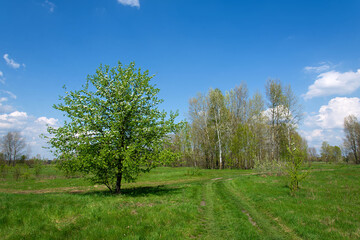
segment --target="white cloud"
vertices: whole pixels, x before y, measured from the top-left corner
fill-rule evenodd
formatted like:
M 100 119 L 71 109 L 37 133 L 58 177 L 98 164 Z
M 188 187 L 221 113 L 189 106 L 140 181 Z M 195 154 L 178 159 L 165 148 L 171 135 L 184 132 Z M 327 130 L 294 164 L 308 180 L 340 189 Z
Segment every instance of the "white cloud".
M 354 97 L 355 98 L 337 97 L 329 101 L 328 105 L 324 105 L 319 108 L 319 113 L 316 117 L 316 124 L 321 127 L 325 129 L 338 128 L 343 128 L 343 122 L 345 117 L 351 114 L 356 116 L 360 116 L 360 98 Z
M 360 98 L 354 97 L 355 98 L 337 97 L 330 100 L 327 105 L 324 105 L 320 107 L 318 112 L 308 115 L 305 119 L 304 125 L 300 131 L 300 133 L 308 142 L 310 146 L 314 146 L 318 148 L 323 141 L 327 141 L 332 145 L 336 145 L 340 146 L 342 144 L 343 134 L 343 126 L 344 118 L 349 115 L 352 114 L 360 118 Z
M 10 117 L 19 118 L 26 118 L 28 117 L 26 112 L 22 112 L 16 111 L 9 114 Z
M 136 7 L 140 8 L 140 5 L 139 0 L 117 0 L 118 2 L 119 3 L 123 5 L 127 5 L 129 6 Z
M 1 114 L 0 117 L 0 129 L 15 130 L 17 131 L 21 129 L 27 122 L 28 121 L 26 121 L 28 117 L 26 112 L 23 112 L 15 111 L 9 114 Z
M 2 71 L 0 71 L 0 82 L 4 84 L 5 82 L 5 80 L 4 75 Z
M 54 3 L 47 0 L 45 0 L 45 2 L 41 5 L 44 7 L 48 9 L 50 13 L 54 12 L 56 5 Z
M 309 142 L 323 138 L 324 134 L 323 136 L 323 130 L 321 129 L 312 129 L 314 130 L 306 131 L 302 130 L 301 129 L 300 134 L 304 136 L 307 141 Z
M 319 66 L 307 66 L 303 69 L 307 72 L 312 72 L 319 73 L 327 71 L 331 68 L 330 67 L 329 65 L 324 63 L 325 64 L 323 64 Z
M 16 99 L 17 97 L 15 94 L 9 91 L 4 90 L 0 90 L 2 92 L 8 94 L 11 98 Z
M 37 123 L 41 123 L 47 125 L 55 126 L 57 124 L 58 120 L 54 118 L 39 117 L 36 121 Z
M 24 136 L 27 143 L 31 146 L 32 152 L 34 155 L 39 153 L 41 155 L 51 159 L 53 157 L 48 150 L 42 148 L 47 145 L 45 140 L 39 137 L 41 134 L 48 135 L 47 130 L 47 124 L 51 125 L 54 127 L 58 126 L 58 120 L 53 118 L 42 117 L 36 118 L 33 116 L 29 115 L 25 112 L 14 111 L 8 114 L 0 114 L 0 137 L 4 135 L 10 131 L 18 131 Z
M 323 129 L 328 129 L 343 128 L 343 122 L 345 117 L 351 114 L 360 117 L 360 98 L 354 97 L 355 98 L 337 97 L 330 100 L 327 105 L 321 106 L 318 113 L 314 115 L 309 115 L 305 120 L 305 125 L 309 127 L 314 127 L 315 126 L 319 127 Z
M 8 101 L 8 97 L 3 97 L 5 96 L 1 97 L 0 98 L 0 113 L 8 113 L 12 111 L 13 111 L 13 107 L 9 105 L 3 103 L 6 103 Z M 11 94 L 10 97 L 14 98 L 15 96 L 15 98 L 17 97 L 13 94 L 11 92 L 7 93 L 7 91 L 1 90 L 0 91 L 1 92 L 8 94 L 10 93 Z
M 308 92 L 302 96 L 306 99 L 310 99 L 314 97 L 325 96 L 336 94 L 351 94 L 360 87 L 360 68 L 355 72 L 350 71 L 342 73 L 334 71 L 325 72 L 318 75 L 316 81 L 308 88 Z
M 15 69 L 19 68 L 20 66 L 21 65 L 13 60 L 14 59 L 9 58 L 9 55 L 8 54 L 4 54 L 3 57 L 7 64 L 11 67 Z

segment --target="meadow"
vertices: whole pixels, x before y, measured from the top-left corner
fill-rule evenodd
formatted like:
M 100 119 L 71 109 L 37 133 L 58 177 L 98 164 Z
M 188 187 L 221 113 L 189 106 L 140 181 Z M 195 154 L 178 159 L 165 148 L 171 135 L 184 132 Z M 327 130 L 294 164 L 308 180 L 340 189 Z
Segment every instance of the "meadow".
M 124 183 L 122 195 L 111 195 L 104 186 L 90 184 L 86 179 L 78 177 L 67 178 L 52 165 L 44 167 L 37 177 L 30 172 L 29 176 L 16 181 L 10 173 L 0 181 L 0 239 L 360 239 L 360 166 L 315 163 L 308 167 L 309 175 L 301 184 L 301 188 L 294 197 L 290 195 L 286 177 L 260 173 L 250 170 L 201 170 L 190 168 L 180 168 L 160 167 L 140 176 L 136 183 Z

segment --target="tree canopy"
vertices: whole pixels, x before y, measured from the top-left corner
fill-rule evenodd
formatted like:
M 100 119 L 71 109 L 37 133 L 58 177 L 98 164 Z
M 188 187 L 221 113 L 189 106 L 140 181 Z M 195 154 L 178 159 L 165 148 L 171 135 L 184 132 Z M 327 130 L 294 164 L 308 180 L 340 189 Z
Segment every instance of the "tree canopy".
M 49 127 L 48 130 L 52 137 L 48 139 L 54 153 L 60 161 L 60 167 L 67 171 L 77 171 L 87 174 L 94 183 L 105 184 L 111 192 L 120 193 L 122 179 L 129 181 L 134 181 L 140 173 L 145 172 L 171 159 L 174 155 L 163 147 L 170 134 L 176 132 L 181 124 L 175 124 L 175 119 L 178 114 L 171 111 L 169 115 L 164 111 L 160 111 L 158 105 L 164 101 L 158 98 L 159 89 L 149 83 L 153 76 L 149 76 L 149 72 L 135 68 L 135 63 L 124 66 L 119 62 L 117 67 L 100 66 L 94 75 L 88 76 L 86 83 L 81 90 L 71 91 L 65 91 L 65 96 L 60 97 L 61 103 L 53 105 L 55 109 L 62 111 L 67 118 L 62 127 L 57 128 Z

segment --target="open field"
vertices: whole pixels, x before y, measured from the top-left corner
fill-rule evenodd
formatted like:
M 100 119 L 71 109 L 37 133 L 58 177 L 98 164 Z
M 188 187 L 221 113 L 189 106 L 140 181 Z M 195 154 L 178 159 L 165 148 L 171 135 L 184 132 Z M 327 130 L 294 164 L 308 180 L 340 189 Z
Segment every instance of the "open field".
M 295 197 L 290 196 L 285 177 L 260 174 L 247 170 L 201 170 L 195 173 L 189 168 L 158 168 L 143 176 L 135 183 L 124 184 L 123 195 L 112 195 L 102 186 L 95 186 L 80 178 L 66 178 L 52 166 L 45 167 L 40 177 L 16 181 L 9 175 L 6 180 L 0 181 L 0 239 L 360 239 L 360 166 L 324 164 L 314 164 L 308 177 L 301 185 L 301 189 Z

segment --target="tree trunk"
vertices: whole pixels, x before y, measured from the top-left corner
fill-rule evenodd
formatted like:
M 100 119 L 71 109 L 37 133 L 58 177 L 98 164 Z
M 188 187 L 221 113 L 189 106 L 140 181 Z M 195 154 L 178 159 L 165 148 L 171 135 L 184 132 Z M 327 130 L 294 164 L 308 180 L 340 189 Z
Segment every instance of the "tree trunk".
M 118 173 L 116 177 L 117 177 L 116 186 L 115 192 L 116 194 L 120 194 L 121 192 L 121 184 L 122 176 L 122 172 Z

